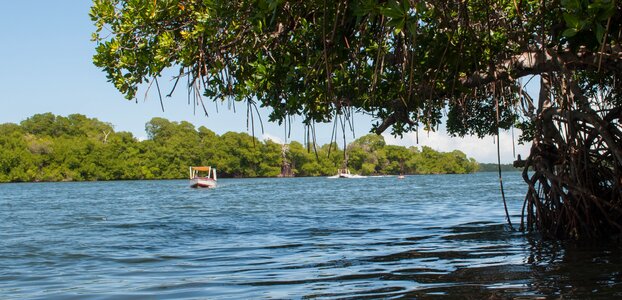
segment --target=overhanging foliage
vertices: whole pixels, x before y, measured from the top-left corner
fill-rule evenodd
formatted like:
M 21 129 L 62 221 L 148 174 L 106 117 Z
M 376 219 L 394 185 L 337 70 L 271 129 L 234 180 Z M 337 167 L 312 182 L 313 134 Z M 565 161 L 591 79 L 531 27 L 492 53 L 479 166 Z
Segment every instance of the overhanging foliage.
M 379 120 L 373 127 L 378 134 L 390 128 L 397 135 L 412 130 L 435 129 L 446 114 L 448 132 L 458 135 L 474 134 L 484 136 L 515 125 L 523 129 L 524 138 L 534 142 L 534 147 L 525 164 L 536 172 L 525 177 L 530 187 L 525 207 L 527 228 L 537 228 L 553 236 L 581 238 L 622 233 L 622 161 L 620 115 L 622 84 L 622 4 L 614 0 L 470 0 L 456 1 L 378 0 L 302 1 L 269 0 L 239 1 L 211 0 L 200 1 L 180 0 L 94 0 L 91 16 L 97 27 L 94 37 L 98 44 L 94 61 L 122 93 L 131 99 L 140 85 L 159 76 L 168 66 L 179 71 L 178 79 L 185 78 L 196 102 L 202 104 L 204 98 L 216 101 L 245 101 L 251 106 L 256 103 L 273 108 L 271 120 L 282 122 L 290 115 L 303 115 L 305 124 L 329 121 L 357 110 L 371 114 Z M 524 82 L 537 75 L 542 90 L 536 99 L 524 92 Z

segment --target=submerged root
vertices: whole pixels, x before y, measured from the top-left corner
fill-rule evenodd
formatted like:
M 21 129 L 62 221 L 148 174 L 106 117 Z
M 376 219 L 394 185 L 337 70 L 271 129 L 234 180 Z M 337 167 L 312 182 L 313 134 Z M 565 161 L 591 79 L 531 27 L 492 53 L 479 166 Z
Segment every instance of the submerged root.
M 622 235 L 622 128 L 620 124 L 622 117 L 622 109 L 616 108 L 597 112 L 588 108 L 572 111 L 551 110 L 544 113 L 543 123 L 553 125 L 561 135 L 551 137 L 545 135 L 545 129 L 533 144 L 530 155 L 526 160 L 523 176 L 529 188 L 523 208 L 523 216 L 520 227 L 524 230 L 536 230 L 549 237 L 568 239 L 619 239 Z

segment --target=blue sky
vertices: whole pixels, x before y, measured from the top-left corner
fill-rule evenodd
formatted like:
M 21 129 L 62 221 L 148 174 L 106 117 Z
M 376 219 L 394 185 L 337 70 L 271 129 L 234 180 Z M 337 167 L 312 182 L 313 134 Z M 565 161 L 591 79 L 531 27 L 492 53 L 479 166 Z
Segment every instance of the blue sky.
M 152 91 L 145 101 L 140 90 L 138 102 L 126 100 L 105 78 L 105 74 L 92 64 L 95 44 L 89 40 L 94 27 L 88 17 L 91 1 L 81 0 L 46 1 L 42 0 L 23 0 L 19 1 L 4 1 L 0 13 L 0 123 L 18 123 L 34 114 L 49 112 L 59 115 L 78 113 L 114 124 L 116 131 L 128 131 L 140 138 L 145 138 L 144 124 L 154 117 L 163 117 L 173 121 L 188 121 L 198 127 L 204 126 L 220 134 L 230 131 L 247 132 L 246 111 L 244 107 L 238 107 L 237 113 L 228 110 L 226 106 L 221 106 L 216 114 L 216 103 L 206 102 L 210 117 L 205 117 L 201 110 L 187 104 L 185 91 L 179 90 L 173 97 L 164 99 L 165 112 L 162 112 L 157 94 Z M 492 137 L 481 139 L 470 137 L 463 139 L 450 138 L 443 131 L 435 133 L 420 133 L 418 145 L 413 134 L 405 135 L 403 140 L 384 135 L 388 143 L 409 146 L 427 145 L 439 151 L 461 150 L 481 162 L 496 162 L 496 147 Z M 263 138 L 284 139 L 284 129 L 275 124 L 266 123 L 268 110 L 262 109 L 265 132 Z M 506 132 L 501 135 L 502 162 L 513 161 L 511 133 Z M 368 116 L 356 115 L 354 136 L 359 137 L 369 132 L 372 120 Z M 333 124 L 326 124 L 317 126 L 317 141 L 322 144 L 329 142 Z M 293 122 L 291 138 L 300 141 L 304 139 L 304 131 L 299 118 Z M 517 146 L 518 152 L 525 158 L 528 152 L 527 146 Z M 255 136 L 262 137 L 259 126 L 255 125 Z M 169 78 L 164 78 L 160 82 L 163 86 Z M 352 134 L 347 135 L 348 142 L 352 140 Z

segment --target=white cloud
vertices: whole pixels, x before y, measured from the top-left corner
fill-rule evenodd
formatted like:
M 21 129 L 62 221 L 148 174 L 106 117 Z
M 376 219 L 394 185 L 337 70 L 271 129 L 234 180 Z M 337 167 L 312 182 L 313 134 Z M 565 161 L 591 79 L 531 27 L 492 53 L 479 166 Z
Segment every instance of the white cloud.
M 275 136 L 268 133 L 263 133 L 262 137 L 261 138 L 262 141 L 270 140 L 274 142 L 279 144 L 283 144 L 283 140 L 280 138 Z
M 437 132 L 428 132 L 423 131 L 419 132 L 419 142 L 417 145 L 416 133 L 412 132 L 404 135 L 402 139 L 393 137 L 389 134 L 383 135 L 387 144 L 406 146 L 415 146 L 419 147 L 424 146 L 428 146 L 438 151 L 446 152 L 455 150 L 459 150 L 465 153 L 469 157 L 475 158 L 479 162 L 486 163 L 497 162 L 497 152 L 496 137 L 489 136 L 482 139 L 473 136 L 469 136 L 462 138 L 449 136 L 445 130 L 443 128 Z M 519 145 L 517 141 L 521 131 L 515 128 L 514 133 L 514 142 L 512 139 L 512 135 L 510 131 L 504 131 L 500 133 L 500 154 L 502 163 L 511 163 L 516 159 L 513 155 L 513 146 L 514 144 L 516 154 L 521 156 L 524 160 L 528 155 L 532 143 Z

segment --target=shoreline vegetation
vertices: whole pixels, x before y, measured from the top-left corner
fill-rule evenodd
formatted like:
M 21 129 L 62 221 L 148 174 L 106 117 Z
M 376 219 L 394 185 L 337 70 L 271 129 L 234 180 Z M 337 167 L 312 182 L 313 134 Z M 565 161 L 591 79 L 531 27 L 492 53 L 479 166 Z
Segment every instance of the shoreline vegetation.
M 263 177 L 278 177 L 282 172 L 284 161 L 295 177 L 324 176 L 333 175 L 344 162 L 344 152 L 335 143 L 312 147 L 293 141 L 287 147 L 270 140 L 262 141 L 246 133 L 228 132 L 220 136 L 203 126 L 197 128 L 189 122 L 172 122 L 163 118 L 152 118 L 145 126 L 148 139 L 140 141 L 129 132 L 114 131 L 112 124 L 78 114 L 72 114 L 67 117 L 46 113 L 34 115 L 18 124 L 10 123 L 0 124 L 0 182 L 34 182 L 166 179 L 187 179 L 187 166 L 208 165 L 216 167 L 221 178 Z M 438 152 L 429 147 L 405 147 L 386 144 L 382 135 L 368 134 L 355 140 L 347 146 L 348 166 L 353 173 L 365 175 L 428 174 L 464 174 L 478 171 L 481 165 L 458 150 L 450 152 Z

